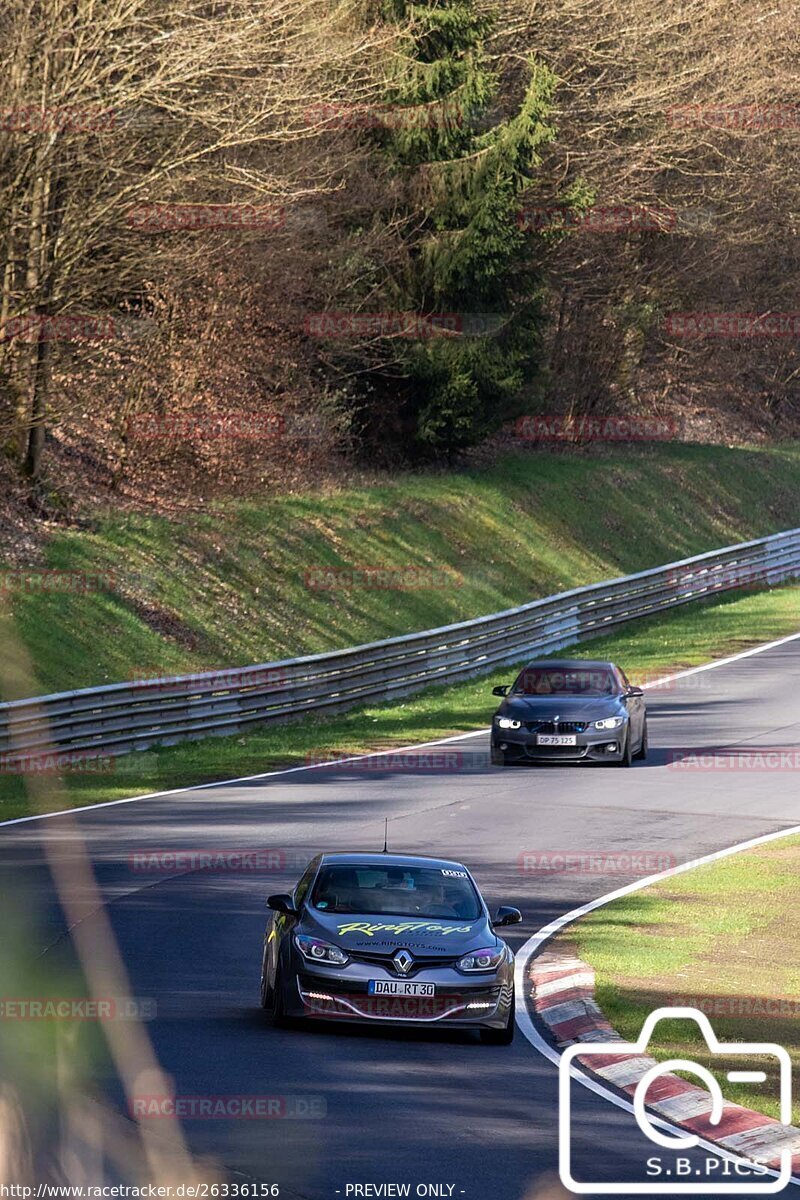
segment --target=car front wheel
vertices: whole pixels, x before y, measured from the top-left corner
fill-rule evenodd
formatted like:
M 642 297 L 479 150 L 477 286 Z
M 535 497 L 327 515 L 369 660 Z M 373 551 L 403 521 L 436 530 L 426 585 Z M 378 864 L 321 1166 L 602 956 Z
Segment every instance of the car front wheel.
M 491 1029 L 489 1028 L 480 1030 L 480 1037 L 483 1044 L 492 1045 L 508 1045 L 513 1042 L 515 1030 L 515 1003 L 513 991 L 509 1008 L 508 1019 L 505 1027 L 501 1029 Z
M 271 1010 L 273 1002 L 272 993 L 272 989 L 269 988 L 265 977 L 262 977 L 260 990 L 261 1006 L 263 1010 Z
M 266 948 L 262 960 L 262 971 L 260 989 L 260 998 L 261 1006 L 264 1010 L 271 1011 L 273 1003 L 273 989 L 269 986 L 267 976 L 267 957 Z
M 642 760 L 646 759 L 648 751 L 648 732 L 646 718 L 643 723 L 642 736 L 640 748 L 636 752 L 633 757 L 638 760 Z
M 633 758 L 631 742 L 631 731 L 629 725 L 627 730 L 621 759 L 615 764 L 620 767 L 631 767 Z
M 272 1018 L 274 1026 L 283 1026 L 287 1024 L 287 1018 L 285 1009 L 283 975 L 279 956 L 276 968 L 274 982 L 273 986 L 271 990 L 272 996 Z

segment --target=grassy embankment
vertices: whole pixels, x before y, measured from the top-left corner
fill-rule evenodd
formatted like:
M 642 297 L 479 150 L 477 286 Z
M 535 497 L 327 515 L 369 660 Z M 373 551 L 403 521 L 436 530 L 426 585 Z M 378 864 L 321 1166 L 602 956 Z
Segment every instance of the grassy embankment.
M 795 1065 L 800 1058 L 800 915 L 797 903 L 797 880 L 800 867 L 800 837 L 780 839 L 677 876 L 612 903 L 591 914 L 561 935 L 596 971 L 598 1002 L 617 1030 L 627 1038 L 636 1038 L 647 1015 L 659 1006 L 689 1005 L 706 1012 L 720 1041 L 771 1042 L 786 1047 Z M 727 1098 L 778 1119 L 777 1074 L 767 1068 L 767 1084 L 729 1084 L 724 1077 L 727 1070 L 765 1069 L 765 1060 L 712 1059 L 693 1021 L 659 1022 L 650 1051 L 660 1060 L 677 1057 L 699 1062 L 713 1071 Z M 793 1122 L 800 1125 L 800 1098 L 794 1097 Z
M 99 589 L 70 595 L 9 589 L 16 629 L 31 657 L 39 693 L 114 681 L 269 661 L 301 653 L 318 652 L 492 612 L 527 600 L 800 524 L 800 445 L 756 449 L 671 445 L 508 457 L 489 470 L 408 476 L 381 487 L 216 506 L 211 512 L 168 519 L 143 515 L 98 519 L 94 528 L 57 533 L 46 543 L 46 567 L 104 580 Z M 310 751 L 352 752 L 459 732 L 484 725 L 492 708 L 491 684 L 512 674 L 508 668 L 488 679 L 434 690 L 400 704 L 203 742 L 122 757 L 114 774 L 68 776 L 68 803 L 79 804 L 199 781 L 245 774 L 303 760 Z M 581 654 L 618 657 L 633 675 L 689 664 L 800 629 L 798 592 L 783 589 L 687 607 L 664 619 L 582 646 Z M 405 589 L 309 587 L 309 574 L 322 567 L 367 566 L 435 569 L 434 586 Z M 0 779 L 0 817 L 15 816 L 26 808 L 20 779 Z

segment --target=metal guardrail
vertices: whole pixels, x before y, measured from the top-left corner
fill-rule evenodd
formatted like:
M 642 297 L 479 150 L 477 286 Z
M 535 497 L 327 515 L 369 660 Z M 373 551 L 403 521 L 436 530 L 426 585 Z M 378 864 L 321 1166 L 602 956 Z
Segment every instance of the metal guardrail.
M 454 682 L 604 634 L 633 619 L 654 614 L 691 601 L 745 586 L 765 587 L 800 577 L 800 528 L 608 581 L 581 587 L 488 616 L 347 649 L 255 666 L 90 688 L 0 704 L 0 755 L 35 755 L 53 751 L 121 753 L 215 735 L 233 734 L 256 724 L 285 721 L 309 712 L 334 713 L 372 701 L 394 700 L 435 684 Z

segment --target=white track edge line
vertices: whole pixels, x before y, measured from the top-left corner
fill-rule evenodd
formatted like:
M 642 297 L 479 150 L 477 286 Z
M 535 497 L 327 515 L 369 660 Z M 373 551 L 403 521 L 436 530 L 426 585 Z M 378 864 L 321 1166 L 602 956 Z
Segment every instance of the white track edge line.
M 136 802 L 181 794 L 186 792 L 205 790 L 258 780 L 272 778 L 299 772 L 323 769 L 391 754 L 400 754 L 419 749 L 456 742 L 483 735 L 490 731 L 490 727 L 484 727 L 475 731 L 393 749 L 366 753 L 324 763 L 305 764 L 247 776 L 186 786 L 46 813 L 29 815 L 0 821 L 0 828 L 25 823 L 101 809 Z M 761 644 L 744 651 L 696 667 L 688 668 L 648 683 L 646 689 L 653 689 L 671 681 L 726 665 L 778 647 L 800 638 L 800 632 L 770 642 Z
M 558 1067 L 561 1056 L 556 1048 L 544 1039 L 535 1026 L 527 1004 L 527 970 L 534 953 L 557 932 L 591 912 L 617 899 L 669 878 L 763 844 L 800 833 L 800 824 L 756 837 L 643 878 L 584 904 L 556 918 L 530 937 L 517 952 L 515 970 L 515 986 L 516 994 L 515 1017 L 522 1033 L 535 1049 Z M 633 1104 L 591 1077 L 572 1068 L 571 1074 L 581 1085 L 626 1111 L 633 1113 Z M 748 1161 L 722 1147 L 700 1138 L 697 1144 L 706 1150 L 721 1155 L 730 1161 L 739 1162 Z M 662 1118 L 650 1116 L 654 1124 L 670 1132 L 678 1134 L 682 1132 L 681 1127 Z M 800 1176 L 791 1176 L 791 1183 L 800 1185 Z M 777 1177 L 779 1173 L 769 1168 L 764 1168 L 768 1174 Z
M 329 769 L 375 757 L 400 754 L 433 746 L 464 740 L 486 733 L 486 728 L 428 742 L 413 744 L 388 750 L 377 751 L 335 759 L 325 762 L 298 765 L 243 777 L 182 786 L 177 788 L 60 810 L 55 812 L 32 815 L 0 821 L 0 827 L 90 811 L 140 801 L 181 794 L 187 792 L 205 790 L 312 770 Z

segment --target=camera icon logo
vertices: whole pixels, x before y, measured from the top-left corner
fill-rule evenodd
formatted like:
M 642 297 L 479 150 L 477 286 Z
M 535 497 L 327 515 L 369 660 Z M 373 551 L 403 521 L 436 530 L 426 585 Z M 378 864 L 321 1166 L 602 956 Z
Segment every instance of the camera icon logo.
M 638 1182 L 579 1181 L 574 1178 L 571 1130 L 571 1080 L 586 1075 L 574 1064 L 577 1057 L 591 1070 L 593 1057 L 618 1055 L 622 1058 L 645 1055 L 656 1024 L 663 1019 L 690 1019 L 696 1022 L 712 1055 L 751 1059 L 759 1056 L 778 1066 L 780 1123 L 791 1128 L 791 1059 L 786 1049 L 775 1043 L 719 1042 L 706 1014 L 692 1007 L 662 1007 L 647 1016 L 637 1042 L 578 1042 L 567 1048 L 561 1056 L 559 1067 L 559 1172 L 563 1186 L 577 1194 L 649 1195 L 685 1193 L 698 1195 L 776 1194 L 790 1182 L 792 1169 L 792 1150 L 783 1148 L 780 1153 L 780 1168 L 777 1178 L 767 1183 L 753 1185 L 752 1174 L 764 1179 L 771 1175 L 753 1159 L 732 1158 L 737 1174 L 746 1173 L 752 1176 L 749 1182 L 719 1182 L 705 1175 L 702 1181 L 683 1182 L 673 1176 L 700 1175 L 704 1172 L 688 1165 L 685 1170 L 662 1172 L 671 1176 L 669 1182 L 642 1181 Z M 700 1137 L 690 1133 L 683 1135 L 669 1134 L 657 1127 L 647 1110 L 647 1092 L 656 1079 L 675 1071 L 689 1072 L 698 1077 L 709 1093 L 710 1104 L 705 1116 L 712 1126 L 718 1125 L 722 1118 L 725 1101 L 720 1084 L 706 1067 L 687 1059 L 670 1059 L 647 1068 L 637 1082 L 632 1105 L 638 1127 L 652 1143 L 673 1154 L 694 1149 L 702 1144 Z M 767 1077 L 765 1071 L 729 1070 L 726 1078 L 732 1083 L 764 1083 Z M 729 1166 L 733 1151 L 724 1151 Z M 717 1166 L 727 1165 L 715 1159 L 710 1159 Z M 690 1159 L 675 1160 L 689 1164 Z

